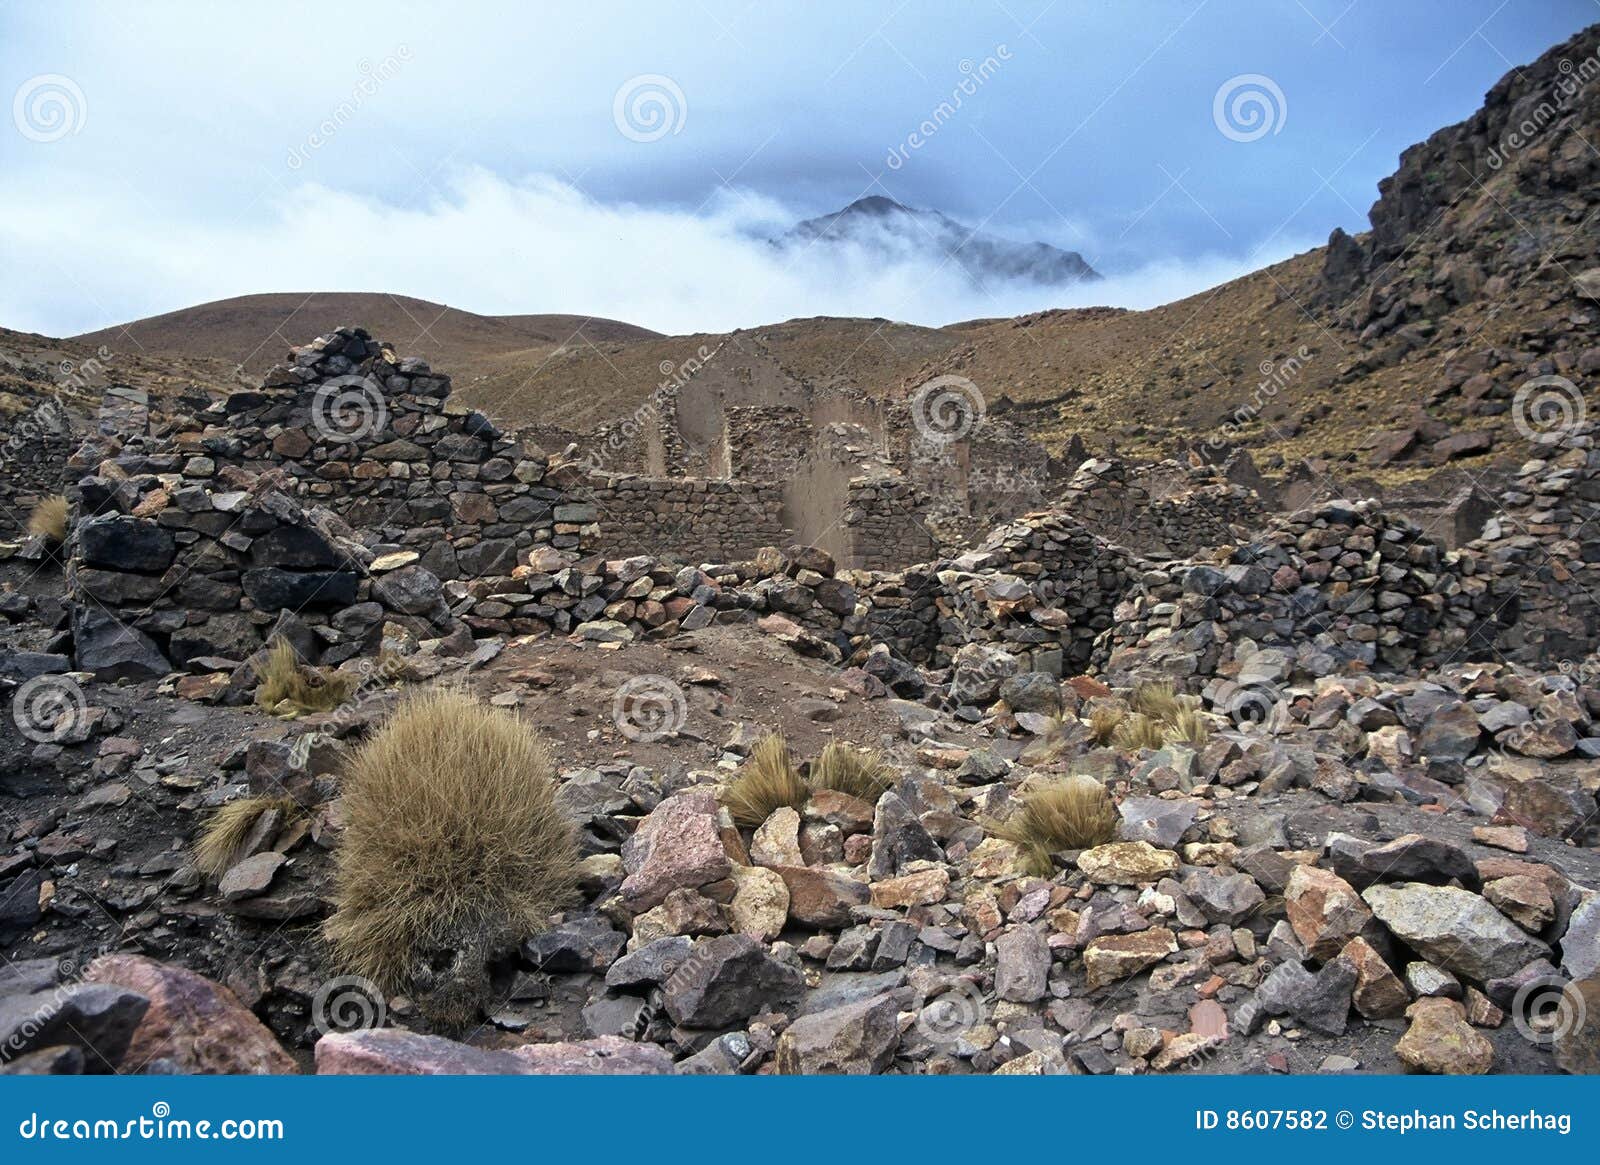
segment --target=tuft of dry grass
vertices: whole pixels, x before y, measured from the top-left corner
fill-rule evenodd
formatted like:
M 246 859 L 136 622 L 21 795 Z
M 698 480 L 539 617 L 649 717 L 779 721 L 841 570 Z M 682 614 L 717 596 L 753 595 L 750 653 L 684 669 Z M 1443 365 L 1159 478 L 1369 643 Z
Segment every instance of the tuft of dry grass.
M 328 711 L 338 707 L 353 693 L 359 681 L 354 676 L 312 667 L 301 663 L 292 645 L 286 639 L 278 638 L 269 646 L 265 660 L 256 665 L 258 685 L 255 697 L 256 704 L 272 714 L 283 714 L 282 705 L 287 701 L 290 715 Z
M 1098 779 L 1085 774 L 1075 774 L 1064 779 L 1043 784 L 1022 794 L 1022 807 L 1005 821 L 989 824 L 989 832 L 1016 845 L 1021 852 L 1026 872 L 1039 877 L 1052 877 L 1056 870 L 1051 854 L 1063 850 L 1089 848 L 1115 839 L 1118 816 L 1111 796 Z
M 778 807 L 789 806 L 802 811 L 809 797 L 809 789 L 792 761 L 785 738 L 774 732 L 758 742 L 738 775 L 725 791 L 724 800 L 736 824 L 748 828 L 759 827 Z
M 1163 724 L 1144 713 L 1136 712 L 1130 714 L 1119 723 L 1112 737 L 1112 742 L 1115 747 L 1124 751 L 1136 751 L 1142 749 L 1160 749 L 1166 742 L 1166 730 Z
M 545 743 L 515 714 L 490 706 L 459 690 L 439 686 L 405 694 L 392 715 L 352 756 L 342 785 L 346 825 L 335 857 L 334 912 L 324 929 L 339 963 L 390 991 L 409 990 L 430 1020 L 443 1028 L 460 1028 L 475 1020 L 487 989 L 487 961 L 540 929 L 575 895 L 578 854 L 572 827 L 556 805 L 555 764 Z
M 1111 743 L 1118 727 L 1126 715 L 1120 708 L 1109 706 L 1096 707 L 1091 713 L 1089 721 L 1089 735 L 1094 744 L 1102 747 Z
M 1196 749 L 1202 749 L 1209 740 L 1210 726 L 1203 713 L 1198 708 L 1185 705 L 1173 716 L 1166 726 L 1166 735 L 1169 742 L 1185 744 Z
M 281 814 L 280 827 L 292 820 L 299 810 L 292 798 L 255 796 L 238 799 L 219 807 L 206 821 L 191 851 L 195 866 L 204 874 L 218 879 L 247 854 L 243 852 L 245 844 L 265 813 L 276 810 Z
M 59 545 L 67 540 L 70 507 L 68 499 L 63 495 L 54 495 L 40 501 L 31 511 L 27 521 L 27 531 L 30 535 L 41 536 L 52 544 Z
M 893 785 L 897 774 L 876 751 L 860 748 L 844 742 L 832 742 L 826 746 L 811 767 L 812 788 L 834 790 L 872 804 Z
M 1169 722 L 1180 710 L 1182 705 L 1171 681 L 1146 681 L 1134 685 L 1129 697 L 1129 704 L 1133 711 L 1160 722 Z

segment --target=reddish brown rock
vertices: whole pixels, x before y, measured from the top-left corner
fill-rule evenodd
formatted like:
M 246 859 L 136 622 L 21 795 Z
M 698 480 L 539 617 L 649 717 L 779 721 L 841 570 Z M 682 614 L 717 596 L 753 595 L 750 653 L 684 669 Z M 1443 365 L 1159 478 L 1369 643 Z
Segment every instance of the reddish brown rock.
M 1344 946 L 1341 955 L 1356 967 L 1357 978 L 1353 993 L 1353 1003 L 1358 1013 L 1369 1019 L 1388 1018 L 1402 1015 L 1412 999 L 1404 983 L 1372 945 L 1364 938 L 1356 937 Z
M 122 1062 L 122 1071 L 133 1072 L 155 1060 L 166 1060 L 184 1074 L 292 1074 L 300 1071 L 296 1062 L 279 1044 L 273 1034 L 227 988 L 189 970 L 136 955 L 114 954 L 99 958 L 84 972 L 87 981 L 118 985 L 145 996 L 151 1001 Z
M 1296 866 L 1290 874 L 1284 894 L 1287 915 L 1296 935 L 1314 958 L 1325 961 L 1332 958 L 1372 920 L 1372 913 L 1351 885 L 1334 873 L 1314 866 Z
M 1112 935 L 1097 937 L 1088 943 L 1083 953 L 1088 989 L 1092 991 L 1113 982 L 1128 977 L 1156 964 L 1179 948 L 1171 929 L 1153 928 L 1129 935 Z
M 624 848 L 624 862 L 630 873 L 621 885 L 621 894 L 630 910 L 640 914 L 662 903 L 672 890 L 682 888 L 693 889 L 727 878 L 732 867 L 718 829 L 716 800 L 710 794 L 694 793 L 673 796 L 654 808 Z
M 870 890 L 872 905 L 884 908 L 899 908 L 938 903 L 944 900 L 949 891 L 950 881 L 949 871 L 941 866 L 911 873 L 872 884 Z
M 793 922 L 819 929 L 838 929 L 852 924 L 852 907 L 863 905 L 869 901 L 870 891 L 867 883 L 827 869 L 801 866 L 772 866 L 782 878 L 789 891 L 789 917 Z

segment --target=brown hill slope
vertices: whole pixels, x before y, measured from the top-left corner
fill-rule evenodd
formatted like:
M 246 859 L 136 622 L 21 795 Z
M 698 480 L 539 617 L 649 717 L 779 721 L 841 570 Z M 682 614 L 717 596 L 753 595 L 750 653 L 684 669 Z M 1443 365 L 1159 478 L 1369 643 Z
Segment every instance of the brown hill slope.
M 563 343 L 588 341 L 599 344 L 653 338 L 660 333 L 618 321 L 565 314 L 486 316 L 415 298 L 384 293 L 300 292 L 249 295 L 198 305 L 73 337 L 88 345 L 189 357 L 226 359 L 257 375 L 281 358 L 288 348 L 343 325 L 356 324 L 397 345 L 401 351 L 421 356 L 465 378 L 475 371 L 473 364 L 489 355 L 531 350 L 546 351 Z

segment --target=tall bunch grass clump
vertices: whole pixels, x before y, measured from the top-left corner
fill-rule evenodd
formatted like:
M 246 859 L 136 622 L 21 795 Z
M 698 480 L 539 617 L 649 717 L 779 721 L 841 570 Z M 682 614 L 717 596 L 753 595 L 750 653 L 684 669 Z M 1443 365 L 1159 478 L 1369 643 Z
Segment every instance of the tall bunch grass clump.
M 255 667 L 258 683 L 254 701 L 266 711 L 280 715 L 287 713 L 291 715 L 329 711 L 340 706 L 354 691 L 358 683 L 356 677 L 303 664 L 292 646 L 286 639 L 278 638 L 273 641 L 264 658 Z
M 794 763 L 786 740 L 781 734 L 773 733 L 759 741 L 724 794 L 724 801 L 735 823 L 746 828 L 759 828 L 776 809 L 786 806 L 802 811 L 809 797 L 809 788 Z
M 883 759 L 879 753 L 843 742 L 834 742 L 827 744 L 811 768 L 811 783 L 814 788 L 838 791 L 872 804 L 893 785 L 897 774 Z
M 989 832 L 1016 845 L 1021 853 L 1026 871 L 1038 877 L 1052 877 L 1056 869 L 1051 854 L 1063 850 L 1088 848 L 1109 842 L 1115 839 L 1118 816 L 1110 794 L 1099 780 L 1086 774 L 1076 774 L 1043 784 L 1022 794 L 1020 807 L 1007 821 L 989 824 Z
M 192 857 L 197 868 L 210 877 L 219 878 L 246 855 L 243 848 L 264 815 L 271 811 L 280 813 L 279 827 L 286 824 L 298 813 L 298 806 L 291 798 L 255 796 L 237 799 L 222 806 L 210 815 L 192 849 Z
M 442 1028 L 460 1027 L 474 1021 L 487 989 L 487 961 L 546 927 L 550 915 L 574 897 L 578 854 L 572 828 L 555 803 L 555 765 L 545 744 L 513 713 L 492 707 L 459 690 L 440 687 L 403 695 L 393 714 L 353 755 L 342 785 L 346 825 L 335 857 L 334 912 L 324 930 L 340 963 L 390 991 L 411 991 L 426 1015 Z
M 34 506 L 27 519 L 27 530 L 30 535 L 40 536 L 53 545 L 60 546 L 67 539 L 70 508 L 68 499 L 63 495 L 55 495 L 42 500 Z

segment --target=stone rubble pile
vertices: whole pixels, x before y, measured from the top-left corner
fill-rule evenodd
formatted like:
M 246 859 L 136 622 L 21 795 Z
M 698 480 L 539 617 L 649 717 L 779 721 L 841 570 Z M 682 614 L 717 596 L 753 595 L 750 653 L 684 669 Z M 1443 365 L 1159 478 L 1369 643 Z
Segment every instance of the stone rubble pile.
M 1131 595 L 1116 606 L 1112 627 L 1097 647 L 1097 659 L 1114 683 L 1136 676 L 1172 678 L 1193 691 L 1215 675 L 1249 684 L 1278 685 L 1294 677 L 1320 677 L 1351 669 L 1398 673 L 1444 658 L 1469 658 L 1491 644 L 1498 626 L 1493 598 L 1472 557 L 1445 552 L 1409 523 L 1386 514 L 1373 502 L 1332 501 L 1277 520 L 1262 537 L 1211 556 L 1154 566 L 1144 571 Z

